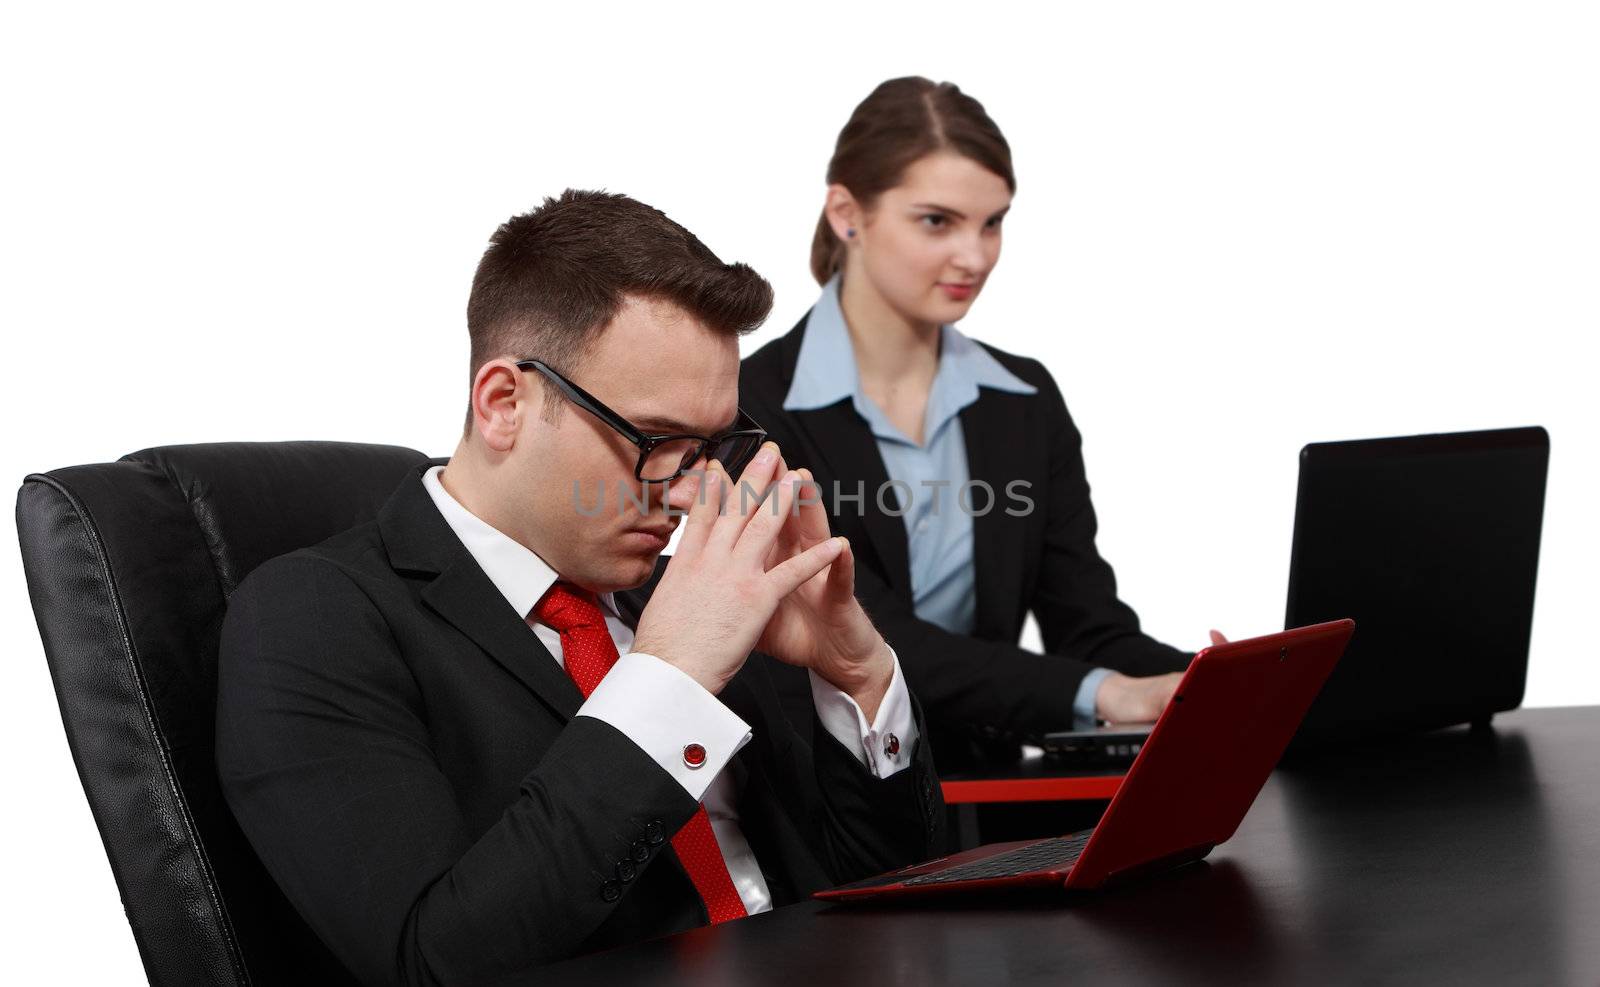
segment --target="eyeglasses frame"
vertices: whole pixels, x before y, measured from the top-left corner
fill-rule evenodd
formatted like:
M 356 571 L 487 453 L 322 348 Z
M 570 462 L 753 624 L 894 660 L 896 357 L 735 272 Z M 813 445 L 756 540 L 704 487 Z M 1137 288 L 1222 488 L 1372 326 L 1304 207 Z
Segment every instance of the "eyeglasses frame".
M 716 445 L 735 437 L 748 436 L 756 437 L 752 449 L 758 449 L 769 434 L 740 407 L 737 414 L 752 427 L 735 428 L 712 438 L 691 433 L 646 433 L 560 373 L 538 359 L 525 359 L 514 362 L 520 371 L 534 370 L 545 377 L 571 402 L 592 415 L 621 435 L 640 450 L 635 469 L 636 479 L 648 483 L 671 483 L 690 468 L 681 465 L 673 475 L 664 479 L 646 480 L 642 474 L 645 463 L 656 448 L 669 441 L 692 439 L 702 443 L 691 464 Z M 734 476 L 744 464 L 723 463 L 724 468 Z

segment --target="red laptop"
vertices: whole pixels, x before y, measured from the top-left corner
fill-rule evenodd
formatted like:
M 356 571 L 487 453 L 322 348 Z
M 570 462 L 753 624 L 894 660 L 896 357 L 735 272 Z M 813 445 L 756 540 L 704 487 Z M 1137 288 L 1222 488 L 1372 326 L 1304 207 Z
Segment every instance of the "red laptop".
M 815 894 L 817 898 L 840 902 L 1027 886 L 1088 890 L 1202 859 L 1217 845 L 1231 838 L 1350 639 L 1355 623 L 1343 619 L 1207 648 L 1196 656 L 1098 824 L 1091 830 L 1045 840 L 992 844 Z

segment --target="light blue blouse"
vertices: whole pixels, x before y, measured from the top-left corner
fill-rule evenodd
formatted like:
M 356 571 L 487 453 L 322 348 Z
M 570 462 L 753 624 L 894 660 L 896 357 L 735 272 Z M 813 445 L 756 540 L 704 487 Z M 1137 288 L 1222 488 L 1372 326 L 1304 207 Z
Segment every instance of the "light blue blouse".
M 826 284 L 807 321 L 792 384 L 782 405 L 788 411 L 819 409 L 848 398 L 873 435 L 903 515 L 907 535 L 913 606 L 916 616 L 953 633 L 972 634 L 975 612 L 972 516 L 957 500 L 962 487 L 970 478 L 960 411 L 978 399 L 980 386 L 1018 394 L 1035 394 L 1037 389 L 1009 372 L 981 346 L 948 324 L 941 326 L 939 363 L 927 400 L 921 446 L 907 437 L 861 389 L 855 357 L 839 299 L 840 279 L 837 275 Z M 1084 680 L 1074 700 L 1075 713 L 1084 718 L 1093 718 L 1095 690 L 1108 671 L 1096 668 Z

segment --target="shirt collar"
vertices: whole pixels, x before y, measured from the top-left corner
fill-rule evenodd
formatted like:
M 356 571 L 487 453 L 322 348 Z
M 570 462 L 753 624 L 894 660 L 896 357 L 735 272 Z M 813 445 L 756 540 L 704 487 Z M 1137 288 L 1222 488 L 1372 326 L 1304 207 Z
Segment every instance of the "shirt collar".
M 841 278 L 837 273 L 824 286 L 819 299 L 809 314 L 790 388 L 783 402 L 784 411 L 815 410 L 848 398 L 880 438 L 907 440 L 860 390 L 859 376 L 839 297 Z M 1037 390 L 1007 370 L 984 347 L 946 323 L 941 326 L 940 363 L 929 395 L 925 432 L 927 441 L 948 419 L 978 399 L 980 386 L 1018 394 L 1034 394 Z
M 853 396 L 859 388 L 858 375 L 852 348 L 839 300 L 840 277 L 836 274 L 825 285 L 820 296 L 808 316 L 791 385 L 783 404 L 784 411 L 815 410 Z
M 526 619 L 540 599 L 559 578 L 558 574 L 534 552 L 470 512 L 444 488 L 439 478 L 445 467 L 433 466 L 424 473 L 422 483 L 447 524 L 520 618 Z M 601 605 L 612 614 L 617 613 L 611 593 L 600 596 Z

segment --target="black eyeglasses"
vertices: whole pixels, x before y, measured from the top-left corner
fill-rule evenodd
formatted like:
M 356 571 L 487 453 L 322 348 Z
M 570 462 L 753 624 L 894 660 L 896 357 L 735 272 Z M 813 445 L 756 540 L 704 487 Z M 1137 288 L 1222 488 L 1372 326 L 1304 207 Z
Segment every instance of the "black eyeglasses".
M 741 409 L 735 428 L 719 436 L 710 438 L 691 434 L 647 434 L 542 361 L 531 359 L 516 362 L 518 369 L 537 371 L 553 383 L 568 400 L 597 418 L 637 446 L 640 451 L 636 467 L 636 479 L 647 482 L 667 482 L 675 479 L 705 456 L 721 463 L 730 476 L 737 477 L 767 437 L 767 433 Z

